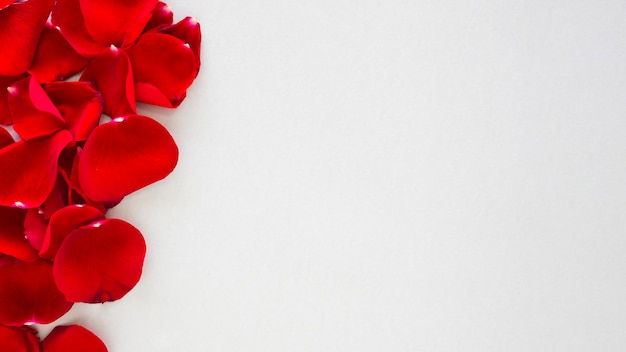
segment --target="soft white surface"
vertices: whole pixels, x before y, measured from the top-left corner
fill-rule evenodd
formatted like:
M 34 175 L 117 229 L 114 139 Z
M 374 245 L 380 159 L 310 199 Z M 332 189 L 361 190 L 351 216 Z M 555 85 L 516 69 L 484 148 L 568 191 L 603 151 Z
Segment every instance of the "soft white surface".
M 205 352 L 287 352 L 524 351 L 613 352 L 626 350 L 626 20 L 626 3 L 620 0 L 483 1 L 320 0 L 312 1 L 170 0 L 178 20 L 188 14 L 198 17 L 204 32 L 202 71 L 181 107 L 174 111 L 142 106 L 140 111 L 163 122 L 178 141 L 181 155 L 179 166 L 169 178 L 127 198 L 110 215 L 126 219 L 142 230 L 149 245 L 141 284 L 121 301 L 98 306 L 77 306 L 61 322 L 80 322 L 100 335 L 113 352 L 162 351 Z

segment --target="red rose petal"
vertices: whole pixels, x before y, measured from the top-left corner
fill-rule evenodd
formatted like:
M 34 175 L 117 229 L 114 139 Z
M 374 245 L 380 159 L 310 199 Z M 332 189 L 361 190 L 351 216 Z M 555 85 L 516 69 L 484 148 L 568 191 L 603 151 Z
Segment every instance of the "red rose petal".
M 13 123 L 8 103 L 8 90 L 7 88 L 20 79 L 24 78 L 24 75 L 17 76 L 0 76 L 0 124 L 5 125 L 10 125 Z
M 187 17 L 174 25 L 163 29 L 159 32 L 176 37 L 185 43 L 188 43 L 196 58 L 196 70 L 198 71 L 200 67 L 201 30 L 200 25 L 196 18 L 192 17 Z
M 58 157 L 62 150 L 72 139 L 71 134 L 66 131 L 61 131 L 51 136 L 27 141 L 19 141 L 0 150 L 0 164 L 2 168 L 0 175 L 0 205 L 33 208 L 37 207 L 44 202 L 53 188 L 56 180 Z
M 42 259 L 33 262 L 17 262 L 0 267 L 0 314 L 0 323 L 15 326 L 34 323 L 47 324 L 57 319 L 71 309 L 72 303 L 68 302 L 56 286 L 53 274 L 52 264 Z
M 45 90 L 53 104 L 56 106 L 66 123 L 66 128 L 73 134 L 75 141 L 81 141 L 86 140 L 90 133 L 99 123 L 103 107 L 103 102 L 102 95 L 94 89 L 90 82 L 53 82 L 45 85 Z
M 10 255 L 16 258 L 27 261 L 33 261 L 39 258 L 37 253 L 25 237 L 24 221 L 26 214 L 26 210 L 10 207 L 0 207 L 0 252 L 6 254 Z
M 17 0 L 0 0 L 0 10 L 4 9 L 5 8 Z
M 65 128 L 65 123 L 59 112 L 54 105 L 38 82 L 32 77 L 27 77 L 13 84 L 9 89 L 8 101 L 12 116 L 15 130 L 23 139 L 29 139 L 46 136 Z
M 140 37 L 139 41 L 127 50 L 128 56 L 130 60 L 136 85 L 135 89 L 137 101 L 168 107 L 177 107 L 186 96 L 186 89 L 191 85 L 197 74 L 196 61 L 193 51 L 183 41 L 170 35 L 158 33 L 146 33 Z
M 103 112 L 112 117 L 116 117 L 134 114 L 136 110 L 135 99 L 135 93 L 133 79 L 133 74 L 127 54 L 123 51 L 114 47 L 110 47 L 107 51 L 100 56 L 92 60 L 87 66 L 80 78 L 81 81 L 88 81 L 92 82 L 96 90 L 101 91 L 104 101 L 104 107 Z
M 43 216 L 43 214 L 38 208 L 33 208 L 28 210 L 24 222 L 25 235 L 30 244 L 34 248 L 38 251 L 41 249 L 47 228 L 48 225 L 46 220 Z
M 28 72 L 37 79 L 40 83 L 47 83 L 52 81 L 63 80 L 79 72 L 84 68 L 88 61 L 86 58 L 77 53 L 61 34 L 59 29 L 55 28 L 49 21 L 43 31 L 33 62 Z
M 101 125 L 96 128 L 86 142 L 79 164 L 79 179 L 82 189 L 89 198 L 98 201 L 116 201 L 137 190 L 161 179 L 168 175 L 175 168 L 178 158 L 178 148 L 168 131 L 160 124 L 149 117 L 135 115 L 124 118 L 120 118 Z
M 41 351 L 44 352 L 109 352 L 108 351 L 105 345 L 95 334 L 81 326 L 77 325 L 72 325 L 68 326 L 57 326 L 52 331 L 41 343 Z
M 83 56 L 89 58 L 98 56 L 108 48 L 109 44 L 96 42 L 88 33 L 84 22 L 84 18 L 80 6 L 79 0 L 57 0 L 56 4 L 52 12 L 51 19 L 53 25 L 58 26 L 63 36 L 76 51 Z
M 146 32 L 153 30 L 157 30 L 161 28 L 166 26 L 170 26 L 173 22 L 173 13 L 171 9 L 168 5 L 163 2 L 158 2 L 152 12 L 152 15 L 149 21 L 145 27 L 143 31 Z
M 40 35 L 50 12 L 54 4 L 54 0 L 30 0 L 16 2 L 0 11 L 0 55 L 0 75 L 8 76 L 21 74 L 28 69 L 32 61 Z
M 75 302 L 97 303 L 116 300 L 122 297 L 134 287 L 140 278 L 146 249 L 143 237 L 137 229 L 128 223 L 117 219 L 108 219 L 95 222 L 75 230 L 66 237 L 56 255 L 53 269 L 56 282 L 59 288 L 65 295 L 68 300 Z
M 67 236 L 74 230 L 78 228 L 89 224 L 95 221 L 104 219 L 104 215 L 97 209 L 89 206 L 77 205 L 72 205 L 64 208 L 53 214 L 50 220 L 40 252 L 40 256 L 46 259 L 53 260 L 59 248 Z
M 80 0 L 80 7 L 82 11 L 87 29 L 93 39 L 101 43 L 112 44 L 117 46 L 121 46 L 127 32 L 131 31 L 141 20 L 147 20 L 158 0 L 111 0 L 107 1 L 95 0 Z
M 5 129 L 4 128 L 0 128 L 0 149 L 1 149 L 15 142 L 11 134 Z
M 40 351 L 39 346 L 39 339 L 35 330 L 26 326 L 14 327 L 0 325 L 0 351 L 9 352 L 36 352 Z

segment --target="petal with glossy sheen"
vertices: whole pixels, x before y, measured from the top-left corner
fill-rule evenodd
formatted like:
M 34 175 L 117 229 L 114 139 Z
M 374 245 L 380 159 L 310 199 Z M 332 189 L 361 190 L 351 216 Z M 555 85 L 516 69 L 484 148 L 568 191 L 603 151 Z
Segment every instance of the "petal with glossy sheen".
M 46 136 L 65 128 L 65 123 L 59 112 L 38 82 L 32 77 L 28 77 L 14 83 L 9 89 L 8 101 L 12 116 L 15 130 L 24 140 Z
M 39 39 L 41 33 L 50 12 L 53 6 L 55 0 L 29 0 L 25 1 L 16 2 L 0 11 L 0 75 L 8 76 L 21 74 L 27 70 L 31 64 Z
M 167 130 L 155 120 L 144 116 L 133 115 L 123 118 L 119 118 L 99 126 L 94 130 L 85 145 L 79 163 L 79 181 L 82 189 L 89 198 L 98 201 L 116 201 L 133 192 L 165 177 L 175 168 L 178 158 L 178 149 L 173 139 Z
M 33 261 L 39 258 L 38 257 L 37 253 L 25 237 L 24 221 L 27 211 L 24 209 L 20 209 L 12 207 L 0 207 L 0 253 L 8 254 L 16 258 L 27 261 Z
M 19 141 L 0 150 L 0 199 L 0 206 L 14 206 L 28 208 L 34 208 L 40 206 L 47 198 L 54 186 L 57 175 L 57 163 L 58 157 L 62 150 L 72 139 L 71 134 L 66 131 L 61 131 L 51 136 L 25 141 Z
M 77 325 L 72 325 L 68 326 L 57 326 L 52 331 L 41 343 L 41 351 L 44 352 L 109 352 L 108 351 L 105 345 L 95 334 L 81 326 Z
M 56 286 L 53 274 L 52 264 L 42 259 L 32 262 L 18 262 L 5 265 L 0 268 L 0 303 L 0 323 L 7 325 L 16 326 L 33 323 L 44 324 L 50 323 L 65 314 L 71 308 L 72 303 L 68 302 Z
M 139 41 L 127 50 L 134 76 L 136 99 L 141 102 L 167 107 L 177 107 L 186 96 L 186 89 L 191 85 L 197 74 L 196 61 L 193 51 L 183 41 L 170 35 L 158 33 L 146 33 L 140 37 Z
M 161 33 L 168 34 L 175 37 L 188 44 L 193 52 L 196 59 L 196 71 L 198 71 L 200 67 L 201 32 L 200 24 L 195 17 L 187 17 L 173 25 L 160 30 Z
M 10 125 L 13 123 L 8 103 L 8 89 L 12 84 L 21 79 L 24 78 L 24 75 L 17 76 L 0 76 L 0 124 L 5 125 Z
M 112 44 L 120 47 L 127 32 L 131 31 L 139 22 L 149 16 L 157 3 L 158 0 L 110 0 L 106 1 L 98 0 L 79 0 L 82 13 L 84 17 L 87 30 L 93 39 L 101 43 Z
M 46 85 L 44 88 L 50 99 L 59 111 L 66 124 L 66 128 L 73 134 L 75 141 L 81 141 L 86 140 L 89 135 L 99 123 L 103 107 L 103 102 L 102 95 L 94 89 L 90 82 L 53 82 Z
M 53 25 L 58 26 L 63 36 L 74 49 L 82 56 L 90 58 L 98 56 L 108 48 L 110 44 L 96 42 L 89 34 L 85 25 L 84 18 L 80 5 L 79 0 L 57 0 L 56 4 L 51 15 L 51 20 Z
M 76 229 L 66 237 L 56 255 L 54 265 L 54 275 L 57 285 L 69 301 L 77 302 L 96 303 L 116 300 L 122 297 L 132 289 L 140 279 L 146 248 L 144 238 L 138 230 L 127 222 L 117 219 L 105 219 Z
M 34 248 L 38 251 L 40 250 L 44 239 L 47 228 L 47 222 L 43 215 L 43 212 L 36 208 L 28 209 L 24 222 L 25 235 L 30 244 Z
M 135 93 L 133 81 L 133 74 L 128 56 L 124 51 L 114 47 L 110 47 L 106 52 L 97 58 L 93 59 L 87 66 L 80 78 L 81 81 L 85 81 L 92 82 L 96 90 L 100 91 L 104 100 L 104 105 L 103 112 L 112 117 L 118 117 L 136 113 L 135 97 Z
M 88 61 L 86 58 L 77 53 L 61 34 L 59 29 L 55 28 L 51 23 L 48 22 L 42 33 L 34 59 L 32 64 L 28 71 L 32 75 L 41 83 L 47 83 L 52 81 L 63 80 L 79 72 L 84 68 Z
M 12 4 L 12 3 L 16 1 L 17 0 L 0 0 L 0 10 L 1 10 Z
M 104 219 L 104 215 L 97 209 L 89 206 L 79 205 L 70 205 L 53 214 L 50 220 L 40 252 L 40 256 L 46 259 L 53 260 L 59 248 L 67 236 L 73 231 L 81 226 L 85 226 L 95 221 Z
M 23 326 L 16 327 L 0 325 L 0 351 L 13 352 L 36 352 L 40 351 L 39 346 L 39 339 L 35 330 L 29 327 Z
M 154 30 L 158 30 L 163 27 L 170 26 L 173 22 L 173 12 L 167 4 L 163 2 L 158 2 L 152 12 L 152 15 L 149 21 L 146 25 L 143 31 L 144 33 L 150 31 Z

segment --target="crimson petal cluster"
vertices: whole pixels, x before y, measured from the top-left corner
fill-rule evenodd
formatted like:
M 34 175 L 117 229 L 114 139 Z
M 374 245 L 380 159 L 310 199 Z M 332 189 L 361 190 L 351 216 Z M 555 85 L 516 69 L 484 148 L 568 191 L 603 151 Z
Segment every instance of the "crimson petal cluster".
M 171 135 L 158 121 L 137 113 L 137 102 L 172 108 L 179 106 L 199 71 L 201 34 L 199 22 L 189 16 L 176 23 L 171 9 L 165 3 L 154 0 L 0 0 L 0 126 L 0 161 L 0 351 L 108 351 L 103 342 L 93 333 L 78 325 L 58 326 L 41 342 L 32 324 L 52 324 L 76 303 L 101 303 L 120 299 L 134 287 L 141 277 L 146 245 L 142 233 L 127 221 L 107 217 L 107 211 L 122 201 L 124 197 L 167 176 L 177 165 L 178 149 Z

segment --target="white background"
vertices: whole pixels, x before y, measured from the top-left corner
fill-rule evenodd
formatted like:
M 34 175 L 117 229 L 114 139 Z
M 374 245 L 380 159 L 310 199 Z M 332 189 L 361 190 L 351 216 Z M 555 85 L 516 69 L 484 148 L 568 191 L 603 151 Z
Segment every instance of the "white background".
M 130 196 L 109 214 L 130 221 L 146 235 L 148 252 L 141 283 L 121 301 L 94 306 L 78 305 L 60 323 L 82 323 L 102 337 L 112 352 L 162 351 L 215 352 L 547 351 L 625 351 L 626 342 L 626 3 L 620 0 L 453 1 L 367 0 L 271 0 L 170 0 L 177 20 L 189 14 L 198 18 L 203 28 L 202 71 L 181 107 L 174 111 L 144 106 L 139 111 L 156 118 L 168 127 L 180 146 L 180 164 L 170 177 Z

